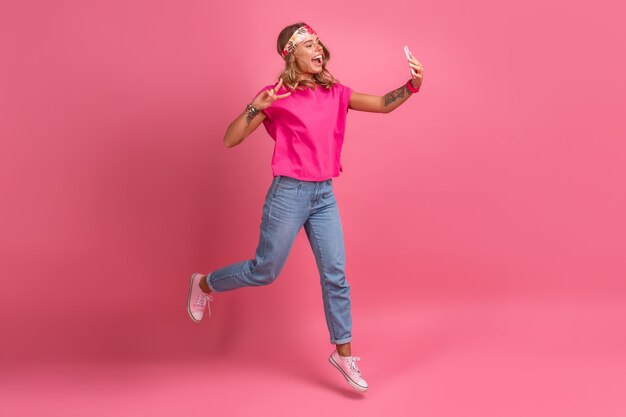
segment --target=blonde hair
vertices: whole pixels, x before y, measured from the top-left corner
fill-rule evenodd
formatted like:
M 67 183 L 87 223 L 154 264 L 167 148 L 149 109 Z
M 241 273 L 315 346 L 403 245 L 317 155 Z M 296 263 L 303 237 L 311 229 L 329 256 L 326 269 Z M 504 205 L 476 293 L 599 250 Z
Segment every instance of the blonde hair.
M 284 57 L 285 63 L 285 67 L 278 77 L 283 79 L 283 85 L 291 90 L 302 89 L 307 87 L 315 90 L 317 83 L 327 89 L 331 88 L 334 84 L 339 82 L 326 68 L 330 58 L 330 53 L 325 44 L 320 41 L 324 54 L 324 58 L 322 66 L 322 71 L 313 75 L 313 80 L 306 79 L 298 81 L 298 78 L 302 73 L 297 66 L 294 54 L 300 45 L 293 51 Z M 294 32 L 306 23 L 300 22 L 284 28 L 280 33 L 277 40 L 277 51 L 282 56 L 283 49 Z

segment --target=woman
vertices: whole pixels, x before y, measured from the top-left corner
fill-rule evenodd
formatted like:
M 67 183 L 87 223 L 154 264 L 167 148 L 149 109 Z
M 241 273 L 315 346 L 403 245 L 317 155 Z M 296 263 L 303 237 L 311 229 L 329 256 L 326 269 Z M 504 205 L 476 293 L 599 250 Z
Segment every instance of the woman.
M 230 124 L 224 138 L 224 145 L 230 148 L 239 144 L 262 123 L 275 142 L 272 164 L 273 180 L 266 195 L 260 229 L 261 234 L 255 258 L 227 266 L 204 275 L 196 273 L 191 276 L 187 307 L 190 316 L 196 323 L 201 320 L 209 301 L 213 301 L 211 293 L 231 290 L 247 286 L 267 285 L 274 281 L 280 273 L 300 229 L 303 225 L 315 256 L 320 275 L 325 315 L 331 342 L 336 348 L 329 357 L 330 363 L 338 369 L 354 389 L 364 392 L 369 388 L 355 362 L 361 359 L 351 354 L 352 327 L 350 289 L 344 273 L 345 255 L 343 234 L 338 208 L 332 188 L 332 178 L 339 176 L 342 170 L 340 158 L 348 109 L 370 112 L 388 113 L 406 101 L 422 85 L 422 65 L 410 54 L 408 61 L 413 76 L 406 84 L 381 97 L 354 92 L 337 81 L 326 68 L 331 55 L 312 28 L 304 23 L 297 23 L 284 28 L 278 36 L 277 51 L 285 61 L 285 68 L 277 84 L 264 87 L 241 115 Z

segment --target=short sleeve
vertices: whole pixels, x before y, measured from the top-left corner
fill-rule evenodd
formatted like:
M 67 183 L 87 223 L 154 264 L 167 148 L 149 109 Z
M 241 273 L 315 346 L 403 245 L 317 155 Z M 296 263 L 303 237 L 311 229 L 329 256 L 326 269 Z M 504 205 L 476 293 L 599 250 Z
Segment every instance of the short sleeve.
M 342 94 L 342 101 L 347 113 L 349 106 L 349 104 L 352 93 L 353 90 L 349 87 L 342 84 L 341 85 L 343 89 Z

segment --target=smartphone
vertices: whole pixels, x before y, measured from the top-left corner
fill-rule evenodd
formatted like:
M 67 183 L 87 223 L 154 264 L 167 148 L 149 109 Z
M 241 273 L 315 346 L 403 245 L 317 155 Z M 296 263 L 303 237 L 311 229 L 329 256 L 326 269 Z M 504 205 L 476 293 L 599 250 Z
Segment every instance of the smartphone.
M 408 46 L 405 45 L 404 47 L 404 51 L 407 59 L 408 61 L 410 58 L 410 52 Z M 413 69 L 411 67 L 410 70 L 411 76 L 413 76 L 415 74 Z

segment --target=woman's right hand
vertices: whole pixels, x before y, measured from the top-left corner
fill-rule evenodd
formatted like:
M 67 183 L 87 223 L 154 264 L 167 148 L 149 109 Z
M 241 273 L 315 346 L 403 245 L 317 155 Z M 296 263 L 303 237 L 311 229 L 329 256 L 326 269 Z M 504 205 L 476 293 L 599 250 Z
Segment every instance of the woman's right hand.
M 262 92 L 252 101 L 251 105 L 256 108 L 260 111 L 268 107 L 275 101 L 289 96 L 291 92 L 286 93 L 281 95 L 275 94 L 280 88 L 284 80 L 281 78 L 277 85 L 273 88 Z

